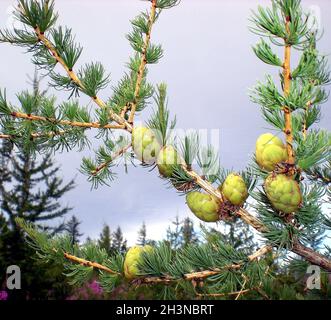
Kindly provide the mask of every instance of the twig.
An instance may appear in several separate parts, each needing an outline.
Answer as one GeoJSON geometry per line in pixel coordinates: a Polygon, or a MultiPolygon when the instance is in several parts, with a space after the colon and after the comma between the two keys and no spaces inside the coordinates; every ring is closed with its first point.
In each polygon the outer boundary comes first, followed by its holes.
{"type": "Polygon", "coordinates": [[[107,267],[95,262],[93,262],[80,258],[79,258],[68,253],[64,253],[64,257],[68,260],[72,261],[72,262],[80,264],[84,266],[92,267],[112,274],[121,275],[121,274],[112,270],[107,267]]]}
{"type": "Polygon", "coordinates": [[[11,112],[10,116],[17,118],[29,120],[34,121],[39,121],[50,122],[56,124],[64,125],[74,127],[88,128],[109,129],[125,129],[124,125],[117,125],[109,124],[102,126],[100,123],[96,122],[81,122],[65,120],[60,120],[53,118],[49,118],[41,116],[34,115],[30,115],[25,113],[17,112],[11,112]]]}
{"type": "MultiPolygon", "coordinates": [[[[292,118],[291,111],[288,106],[284,106],[283,111],[284,111],[285,123],[286,145],[288,157],[288,164],[294,164],[295,162],[293,146],[292,118]]],[[[291,46],[287,42],[285,45],[285,58],[283,66],[284,86],[284,94],[286,98],[290,93],[291,85],[291,46]]],[[[290,33],[290,29],[291,17],[286,17],[286,29],[288,34],[290,33]]]]}
{"type": "MultiPolygon", "coordinates": [[[[237,291],[226,293],[216,293],[204,294],[196,292],[195,292],[198,297],[223,297],[233,295],[238,295],[236,296],[246,293],[256,289],[252,288],[250,289],[248,289],[237,291]]],[[[236,299],[237,301],[237,298],[236,299]]]]}
{"type": "Polygon", "coordinates": [[[238,300],[243,293],[247,292],[249,291],[246,291],[250,289],[244,289],[246,284],[248,280],[248,278],[244,275],[242,275],[244,279],[244,281],[242,285],[241,289],[235,299],[236,300],[238,300]]]}
{"type": "MultiPolygon", "coordinates": [[[[196,272],[186,274],[181,278],[174,278],[170,276],[158,277],[146,277],[141,279],[141,282],[147,284],[166,283],[170,283],[179,281],[184,279],[188,281],[199,280],[213,276],[221,273],[227,270],[238,270],[243,266],[244,262],[237,264],[233,264],[222,267],[221,269],[207,270],[196,272]]],[[[271,246],[264,246],[248,257],[247,259],[251,262],[259,258],[272,250],[271,246]]]]}
{"type": "MultiPolygon", "coordinates": [[[[60,135],[64,135],[70,131],[68,131],[62,130],[57,132],[39,133],[33,133],[29,136],[33,139],[47,137],[52,137],[60,135]]],[[[0,134],[0,139],[7,139],[12,140],[18,137],[19,136],[14,135],[10,135],[0,134]]]]}
{"type": "Polygon", "coordinates": [[[137,102],[144,74],[145,69],[147,62],[146,57],[147,51],[149,47],[151,36],[152,29],[153,25],[155,19],[156,11],[157,0],[152,0],[152,4],[148,25],[148,31],[146,35],[145,41],[142,54],[141,56],[141,60],[139,69],[137,79],[134,95],[134,100],[132,104],[131,105],[131,111],[128,123],[133,124],[137,105],[138,101],[137,102]]]}
{"type": "Polygon", "coordinates": [[[12,139],[12,136],[11,135],[1,134],[0,135],[0,139],[12,139]]]}
{"type": "Polygon", "coordinates": [[[111,158],[111,159],[105,162],[99,166],[93,171],[92,170],[92,175],[96,175],[102,170],[107,167],[110,163],[114,161],[114,160],[122,155],[127,152],[127,151],[132,145],[131,143],[129,144],[123,148],[119,150],[115,153],[114,154],[111,158]]]}

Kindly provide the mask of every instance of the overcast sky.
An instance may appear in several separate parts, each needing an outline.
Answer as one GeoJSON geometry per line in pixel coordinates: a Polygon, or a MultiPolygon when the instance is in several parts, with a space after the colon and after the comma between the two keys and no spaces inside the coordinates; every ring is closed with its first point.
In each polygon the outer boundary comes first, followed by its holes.
{"type": "MultiPolygon", "coordinates": [[[[220,133],[219,147],[222,165],[227,168],[243,169],[247,164],[254,150],[256,138],[262,133],[269,131],[266,123],[262,120],[258,106],[251,103],[248,97],[248,89],[253,87],[258,80],[263,80],[265,73],[275,72],[274,68],[267,66],[258,60],[250,48],[259,38],[248,31],[250,11],[257,8],[258,4],[265,5],[270,1],[244,0],[183,0],[179,7],[164,11],[153,32],[153,41],[162,43],[165,55],[160,64],[150,67],[149,80],[155,84],[164,81],[168,84],[169,94],[169,107],[172,113],[177,115],[177,127],[183,129],[218,129],[220,133]]],[[[63,198],[63,203],[74,207],[73,213],[83,222],[81,228],[83,233],[93,238],[97,237],[104,223],[109,224],[112,229],[121,226],[131,245],[135,242],[137,231],[144,220],[147,225],[149,238],[159,239],[165,235],[166,228],[176,215],[183,217],[188,215],[193,216],[186,207],[184,198],[178,196],[174,190],[169,188],[158,178],[156,173],[140,168],[130,168],[128,175],[122,173],[124,168],[119,168],[119,177],[111,187],[101,187],[95,191],[91,191],[90,185],[78,171],[82,157],[89,152],[80,153],[75,151],[55,156],[67,181],[75,176],[77,187],[63,198]]],[[[128,57],[133,53],[124,35],[130,30],[130,20],[147,7],[149,3],[137,0],[100,0],[86,1],[56,0],[56,7],[60,15],[59,23],[73,28],[77,40],[85,47],[79,63],[99,60],[111,74],[113,86],[122,77],[128,57]]],[[[24,54],[21,48],[0,44],[0,87],[7,89],[8,97],[15,102],[15,93],[28,88],[27,75],[32,75],[34,70],[28,54],[24,54]]],[[[331,53],[331,6],[328,0],[305,0],[302,4],[316,12],[325,31],[323,39],[319,42],[319,49],[326,54],[331,53]]],[[[8,9],[15,2],[11,0],[0,0],[0,28],[4,27],[10,23],[8,9]]],[[[323,106],[323,118],[319,126],[331,130],[331,111],[329,102],[323,106]]],[[[99,94],[105,100],[111,93],[110,87],[99,94]]],[[[60,101],[67,99],[66,93],[56,93],[60,101]]],[[[146,112],[140,119],[146,119],[150,111],[146,112]]]]}

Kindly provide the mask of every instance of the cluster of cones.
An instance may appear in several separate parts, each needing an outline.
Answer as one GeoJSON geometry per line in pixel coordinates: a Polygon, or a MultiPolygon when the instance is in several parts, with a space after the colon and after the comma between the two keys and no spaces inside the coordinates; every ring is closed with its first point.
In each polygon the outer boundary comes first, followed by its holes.
{"type": "MultiPolygon", "coordinates": [[[[260,168],[269,173],[264,182],[264,190],[270,202],[275,209],[287,214],[295,212],[299,209],[302,201],[302,196],[299,184],[294,178],[293,174],[283,173],[279,173],[277,169],[283,164],[287,164],[288,158],[285,146],[279,138],[269,133],[260,136],[256,143],[256,160],[260,168]]],[[[235,210],[243,206],[248,196],[248,189],[243,177],[236,173],[230,173],[218,189],[222,196],[222,201],[214,196],[205,193],[194,191],[188,193],[186,197],[187,204],[191,211],[201,220],[207,222],[215,222],[223,218],[224,210],[235,210]]],[[[132,143],[133,149],[138,159],[143,162],[149,164],[156,163],[160,174],[166,178],[171,178],[174,172],[174,164],[180,163],[180,158],[176,150],[171,146],[161,146],[153,131],[145,127],[138,127],[133,130],[132,137],[132,143]]],[[[133,247],[127,252],[124,263],[124,272],[125,276],[128,280],[132,280],[139,275],[139,271],[138,266],[142,259],[142,254],[154,250],[150,245],[133,247]]]]}
{"type": "MultiPolygon", "coordinates": [[[[264,181],[264,189],[269,200],[275,209],[287,214],[297,211],[302,201],[302,194],[298,182],[294,179],[293,174],[283,173],[279,173],[277,169],[283,164],[287,164],[288,156],[284,143],[277,137],[269,133],[260,136],[256,143],[256,160],[261,169],[270,173],[264,181]]],[[[236,173],[230,173],[218,189],[222,196],[223,201],[216,197],[205,193],[194,191],[188,193],[186,197],[187,204],[191,211],[201,220],[207,222],[215,222],[225,217],[223,211],[234,211],[242,206],[245,202],[248,196],[248,190],[243,177],[236,173]]],[[[133,130],[132,137],[132,143],[133,149],[138,159],[145,163],[156,163],[160,174],[166,178],[172,178],[174,171],[174,164],[180,163],[181,160],[176,150],[171,146],[161,146],[152,130],[145,127],[138,127],[133,130]]]]}

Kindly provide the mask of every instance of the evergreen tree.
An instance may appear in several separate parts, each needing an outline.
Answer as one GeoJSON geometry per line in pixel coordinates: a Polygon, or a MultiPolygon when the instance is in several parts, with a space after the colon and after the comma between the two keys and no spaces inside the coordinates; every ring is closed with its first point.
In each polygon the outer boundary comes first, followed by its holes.
{"type": "Polygon", "coordinates": [[[127,249],[127,241],[128,240],[124,239],[122,231],[120,227],[118,226],[116,230],[112,235],[112,250],[116,252],[121,253],[125,252],[127,249]]]}
{"type": "Polygon", "coordinates": [[[147,234],[146,225],[144,221],[141,227],[138,232],[138,234],[137,245],[144,246],[146,245],[148,240],[147,239],[147,234]]]}
{"type": "Polygon", "coordinates": [[[26,151],[17,153],[11,144],[7,142],[2,146],[1,151],[0,160],[2,164],[0,174],[0,195],[3,225],[0,235],[2,249],[0,251],[0,264],[1,268],[0,277],[3,279],[6,267],[10,265],[16,265],[20,266],[21,270],[25,275],[22,279],[22,290],[10,291],[10,299],[42,298],[49,285],[51,279],[44,276],[44,274],[47,270],[43,268],[37,273],[32,269],[36,267],[36,263],[30,262],[35,253],[26,243],[22,232],[16,225],[15,218],[20,217],[26,221],[34,224],[45,230],[54,233],[54,229],[59,229],[45,224],[67,214],[72,208],[61,206],[60,199],[64,194],[72,189],[74,185],[73,181],[63,185],[63,180],[57,176],[60,167],[55,166],[51,157],[47,155],[40,159],[35,159],[33,155],[26,151]]]}
{"type": "Polygon", "coordinates": [[[185,247],[189,245],[190,244],[197,244],[198,242],[198,238],[196,233],[194,229],[194,224],[192,220],[188,217],[187,217],[183,220],[181,230],[182,246],[185,247]]]}
{"type": "Polygon", "coordinates": [[[181,221],[177,215],[175,219],[176,220],[172,221],[172,226],[168,226],[166,239],[171,247],[175,249],[183,248],[190,244],[197,244],[199,241],[196,231],[194,229],[194,224],[192,220],[188,217],[187,217],[181,221]]]}
{"type": "Polygon", "coordinates": [[[106,224],[104,224],[102,231],[99,238],[98,243],[99,247],[105,249],[108,254],[110,254],[112,251],[112,241],[110,227],[106,224]]]}
{"type": "Polygon", "coordinates": [[[180,221],[178,216],[177,215],[174,221],[172,221],[172,226],[168,226],[167,233],[167,240],[172,249],[176,249],[180,248],[182,244],[181,237],[181,221],[180,221]]]}
{"type": "Polygon", "coordinates": [[[237,220],[230,223],[226,223],[226,230],[222,234],[224,241],[231,244],[235,249],[244,249],[249,251],[247,252],[251,252],[254,250],[258,248],[257,242],[254,241],[254,234],[251,230],[248,225],[237,219],[237,220]]]}
{"type": "Polygon", "coordinates": [[[79,239],[83,234],[79,232],[79,227],[81,223],[81,220],[80,222],[74,214],[69,221],[65,224],[64,230],[66,231],[70,238],[73,245],[76,244],[78,244],[80,240],[79,239]]]}

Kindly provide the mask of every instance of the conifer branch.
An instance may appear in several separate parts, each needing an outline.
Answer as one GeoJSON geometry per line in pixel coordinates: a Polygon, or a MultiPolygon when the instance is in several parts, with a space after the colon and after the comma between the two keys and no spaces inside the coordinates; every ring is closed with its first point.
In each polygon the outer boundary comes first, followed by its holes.
{"type": "Polygon", "coordinates": [[[298,241],[294,241],[292,245],[292,251],[297,254],[304,258],[308,261],[312,263],[313,265],[317,265],[328,271],[331,271],[331,260],[315,251],[303,245],[299,242],[298,241]]]}
{"type": "MultiPolygon", "coordinates": [[[[42,138],[48,138],[60,135],[64,135],[69,132],[68,131],[62,130],[57,132],[39,133],[32,133],[30,136],[31,139],[42,138]]],[[[9,140],[17,138],[17,136],[13,135],[0,134],[0,139],[7,139],[9,140]]]]}
{"type": "Polygon", "coordinates": [[[144,75],[145,69],[147,62],[147,51],[149,47],[150,43],[152,28],[155,20],[156,14],[157,0],[152,0],[152,4],[148,22],[148,30],[145,39],[143,50],[141,56],[141,60],[139,68],[134,95],[134,99],[131,105],[131,114],[130,112],[128,123],[133,124],[138,101],[137,102],[139,95],[141,85],[144,75]]]}
{"type": "MultiPolygon", "coordinates": [[[[291,250],[295,253],[299,255],[312,263],[318,265],[327,270],[331,272],[331,260],[324,256],[304,246],[295,240],[293,243],[291,250]]],[[[183,170],[191,177],[192,177],[197,184],[207,192],[212,195],[218,198],[223,203],[223,198],[219,191],[212,186],[209,182],[205,180],[194,171],[189,171],[185,165],[182,165],[183,170]]],[[[252,215],[244,208],[239,208],[237,212],[235,213],[238,217],[258,231],[264,233],[268,231],[268,228],[258,219],[252,215]]]]}
{"type": "Polygon", "coordinates": [[[108,129],[125,129],[125,125],[115,125],[111,124],[103,125],[97,122],[83,122],[64,120],[59,120],[54,118],[50,118],[19,112],[11,112],[10,115],[15,118],[24,119],[34,121],[38,121],[49,122],[54,124],[58,124],[73,127],[87,128],[108,129]]]}
{"type": "Polygon", "coordinates": [[[12,135],[0,134],[0,139],[5,139],[3,140],[7,139],[11,139],[14,137],[12,135]]]}
{"type": "MultiPolygon", "coordinates": [[[[72,81],[80,88],[84,91],[84,85],[73,70],[69,68],[64,61],[60,56],[50,40],[46,38],[43,32],[42,33],[37,25],[35,28],[35,32],[37,36],[39,41],[41,41],[54,57],[58,63],[60,63],[72,81]]],[[[126,121],[118,115],[111,110],[109,112],[110,118],[116,122],[121,126],[124,126],[130,133],[132,130],[132,126],[126,121]]],[[[106,103],[97,96],[92,97],[92,99],[99,107],[103,108],[107,107],[106,103]]]]}
{"type": "Polygon", "coordinates": [[[241,289],[240,291],[229,292],[227,293],[216,293],[204,294],[196,292],[196,296],[200,298],[213,297],[213,298],[231,296],[235,295],[237,296],[235,300],[238,300],[241,295],[253,291],[258,289],[254,287],[254,288],[245,289],[241,289]]]}
{"type": "Polygon", "coordinates": [[[131,143],[129,144],[123,148],[122,148],[115,153],[113,155],[109,160],[105,162],[100,165],[94,170],[90,173],[93,175],[96,175],[102,170],[106,168],[111,163],[116,159],[123,155],[124,154],[131,148],[132,144],[131,143]]]}
{"type": "MultiPolygon", "coordinates": [[[[288,164],[295,164],[293,145],[292,119],[291,112],[290,108],[288,106],[284,106],[285,128],[286,139],[286,143],[288,158],[288,164]]],[[[286,98],[290,93],[291,87],[291,44],[285,41],[285,56],[283,68],[284,70],[283,74],[284,78],[284,94],[286,98]]],[[[291,18],[289,15],[286,19],[286,31],[290,36],[290,28],[291,18]]]]}
{"type": "Polygon", "coordinates": [[[112,270],[107,267],[95,262],[89,261],[75,256],[65,252],[64,255],[65,258],[70,261],[78,264],[96,269],[112,274],[120,275],[121,274],[112,270]]]}
{"type": "MultiPolygon", "coordinates": [[[[167,283],[177,282],[183,280],[190,281],[201,280],[209,277],[214,276],[223,272],[226,270],[237,270],[241,268],[245,262],[237,264],[231,264],[224,267],[220,269],[208,270],[201,271],[184,274],[181,278],[175,278],[170,276],[158,277],[146,277],[139,279],[140,283],[150,284],[167,283]]],[[[257,260],[272,250],[271,246],[264,246],[258,250],[253,254],[247,257],[247,260],[250,262],[257,260]]]]}

